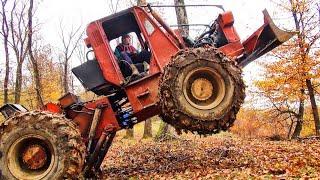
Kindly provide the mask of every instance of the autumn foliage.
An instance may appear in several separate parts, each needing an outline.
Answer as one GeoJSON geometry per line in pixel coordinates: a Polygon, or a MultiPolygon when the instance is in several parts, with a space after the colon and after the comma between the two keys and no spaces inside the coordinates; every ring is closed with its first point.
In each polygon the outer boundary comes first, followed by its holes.
{"type": "MultiPolygon", "coordinates": [[[[292,0],[288,1],[275,2],[282,13],[289,16],[286,21],[293,22],[297,35],[283,45],[277,48],[266,56],[264,61],[259,63],[264,68],[261,77],[254,82],[255,90],[251,95],[259,100],[263,99],[263,105],[255,113],[260,114],[259,120],[265,119],[264,124],[274,120],[276,124],[280,124],[284,131],[279,134],[287,134],[287,138],[296,138],[300,136],[303,129],[307,129],[306,127],[310,126],[310,118],[313,122],[314,130],[313,134],[319,135],[319,118],[316,100],[318,96],[319,80],[320,76],[319,67],[319,59],[320,21],[319,4],[313,0],[292,0]],[[258,112],[263,109],[263,113],[258,112]]],[[[245,115],[243,119],[240,113],[240,122],[251,117],[249,112],[249,116],[245,115]]],[[[242,112],[248,113],[248,110],[242,110],[242,112]]],[[[273,127],[278,129],[280,127],[273,127]]]]}
{"type": "Polygon", "coordinates": [[[103,169],[104,179],[206,179],[286,179],[313,178],[317,179],[320,175],[319,146],[319,139],[313,138],[296,141],[271,141],[259,139],[246,139],[233,137],[228,134],[221,135],[202,138],[191,136],[185,136],[181,139],[173,141],[157,143],[150,141],[130,142],[118,139],[112,147],[109,155],[104,164],[103,169]]]}
{"type": "MultiPolygon", "coordinates": [[[[198,135],[184,134],[177,136],[168,125],[163,123],[158,117],[152,118],[145,126],[141,123],[136,125],[133,130],[125,132],[121,130],[117,135],[115,141],[103,164],[101,179],[286,179],[320,179],[320,147],[319,134],[320,125],[318,112],[320,84],[320,3],[315,0],[282,0],[272,2],[278,5],[278,11],[286,17],[288,22],[292,22],[294,29],[298,32],[296,36],[264,57],[263,62],[258,63],[263,70],[260,77],[248,85],[253,88],[246,94],[254,99],[246,102],[239,112],[233,126],[229,131],[214,135],[200,138],[198,135]]],[[[29,17],[27,17],[28,3],[32,1],[18,0],[11,1],[18,6],[8,7],[8,0],[1,0],[2,10],[1,14],[2,26],[1,36],[3,41],[6,62],[0,73],[6,76],[0,79],[2,85],[0,96],[0,103],[21,103],[29,109],[37,109],[41,106],[39,95],[44,103],[57,101],[66,91],[74,91],[85,101],[93,100],[98,97],[91,92],[84,92],[80,84],[78,88],[70,71],[75,53],[79,53],[83,61],[86,54],[79,49],[82,37],[81,25],[67,33],[60,22],[60,33],[61,47],[56,47],[43,43],[41,36],[37,31],[40,24],[34,24],[34,32],[27,28],[26,22],[32,18],[32,9],[29,9],[29,17]],[[32,32],[33,38],[32,45],[26,46],[26,36],[32,32]],[[27,54],[27,50],[32,51],[32,58],[27,54]]],[[[178,7],[180,16],[186,16],[177,21],[182,25],[188,22],[186,8],[178,7]]],[[[117,11],[119,0],[114,6],[111,0],[112,13],[117,11]]],[[[185,4],[180,0],[175,0],[175,4],[185,4]]],[[[134,2],[140,4],[146,4],[144,0],[134,2]]],[[[0,123],[4,120],[0,116],[0,123]]],[[[189,32],[189,28],[183,28],[189,32]]]]}

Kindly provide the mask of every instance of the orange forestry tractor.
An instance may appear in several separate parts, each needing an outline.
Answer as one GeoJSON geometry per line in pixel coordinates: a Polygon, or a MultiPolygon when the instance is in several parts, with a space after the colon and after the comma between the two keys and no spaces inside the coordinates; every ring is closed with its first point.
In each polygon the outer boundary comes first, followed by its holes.
{"type": "Polygon", "coordinates": [[[245,41],[241,41],[233,25],[234,21],[232,12],[222,12],[208,30],[194,40],[183,36],[176,30],[172,30],[151,7],[133,7],[90,23],[87,28],[85,43],[94,57],[79,66],[71,70],[86,89],[101,97],[96,100],[83,102],[76,96],[69,93],[60,98],[58,103],[47,103],[41,110],[29,111],[21,105],[15,104],[7,104],[1,107],[1,112],[7,120],[0,125],[0,179],[48,179],[77,178],[90,175],[90,173],[98,171],[117,132],[122,129],[132,128],[136,124],[158,114],[166,122],[176,128],[178,132],[182,130],[194,132],[201,135],[213,134],[226,130],[233,125],[238,111],[245,98],[245,86],[241,77],[242,68],[253,61],[292,37],[295,33],[282,31],[275,25],[266,11],[264,11],[264,24],[258,29],[245,41]],[[132,56],[140,56],[144,58],[138,63],[133,62],[134,67],[123,59],[116,56],[112,44],[117,38],[129,34],[135,37],[141,51],[132,56]],[[135,69],[140,72],[134,74],[135,69]]]}

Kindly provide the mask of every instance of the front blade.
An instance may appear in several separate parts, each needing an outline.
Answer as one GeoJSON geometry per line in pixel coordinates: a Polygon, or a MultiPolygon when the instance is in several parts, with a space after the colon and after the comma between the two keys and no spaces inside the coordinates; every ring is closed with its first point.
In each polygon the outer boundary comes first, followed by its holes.
{"type": "Polygon", "coordinates": [[[237,60],[240,66],[243,67],[275,48],[288,40],[296,34],[298,33],[296,32],[291,32],[282,30],[275,25],[269,14],[266,9],[263,11],[264,17],[264,24],[256,31],[245,41],[243,43],[244,49],[245,47],[246,56],[243,57],[237,60]]]}

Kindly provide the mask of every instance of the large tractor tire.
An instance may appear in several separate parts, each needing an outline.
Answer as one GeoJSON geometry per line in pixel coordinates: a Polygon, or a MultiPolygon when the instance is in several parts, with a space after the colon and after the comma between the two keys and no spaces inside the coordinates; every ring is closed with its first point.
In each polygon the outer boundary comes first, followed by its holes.
{"type": "Polygon", "coordinates": [[[244,100],[245,96],[245,86],[242,79],[241,70],[236,64],[215,48],[194,48],[196,49],[183,50],[176,54],[170,63],[165,67],[163,76],[161,77],[159,93],[162,119],[173,126],[179,131],[184,130],[198,133],[199,134],[213,134],[228,129],[232,126],[240,107],[244,100]]]}
{"type": "Polygon", "coordinates": [[[0,131],[0,179],[22,179],[27,180],[50,179],[78,179],[81,173],[84,164],[85,156],[85,147],[79,131],[75,125],[60,115],[55,115],[42,112],[28,112],[26,113],[22,113],[10,118],[1,126],[0,131]]]}

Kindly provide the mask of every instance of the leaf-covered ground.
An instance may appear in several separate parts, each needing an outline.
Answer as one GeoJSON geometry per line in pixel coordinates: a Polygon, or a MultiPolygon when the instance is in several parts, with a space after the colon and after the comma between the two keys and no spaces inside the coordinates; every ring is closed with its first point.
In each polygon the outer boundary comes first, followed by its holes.
{"type": "Polygon", "coordinates": [[[112,146],[103,166],[104,175],[105,179],[129,179],[127,178],[140,179],[239,179],[258,178],[275,179],[306,178],[320,178],[320,140],[316,138],[307,139],[296,141],[271,141],[259,139],[244,139],[228,136],[213,136],[202,138],[192,136],[188,136],[178,140],[163,142],[155,142],[151,140],[138,141],[117,140],[112,146]]]}

